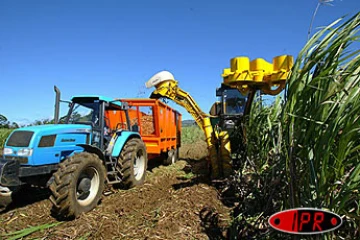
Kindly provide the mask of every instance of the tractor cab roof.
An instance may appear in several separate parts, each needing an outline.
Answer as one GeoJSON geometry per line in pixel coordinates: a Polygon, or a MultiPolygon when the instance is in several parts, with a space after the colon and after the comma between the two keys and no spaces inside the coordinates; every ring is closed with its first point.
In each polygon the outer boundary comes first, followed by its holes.
{"type": "Polygon", "coordinates": [[[72,100],[72,102],[81,104],[82,105],[86,105],[86,103],[91,103],[95,101],[103,101],[107,103],[109,103],[108,109],[122,109],[123,105],[121,101],[113,99],[112,98],[98,95],[76,95],[78,96],[73,96],[71,100],[72,100]]]}

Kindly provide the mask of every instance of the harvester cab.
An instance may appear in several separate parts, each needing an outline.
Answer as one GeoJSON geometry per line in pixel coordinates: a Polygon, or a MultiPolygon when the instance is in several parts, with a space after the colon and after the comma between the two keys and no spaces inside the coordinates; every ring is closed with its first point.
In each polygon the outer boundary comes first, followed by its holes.
{"type": "Polygon", "coordinates": [[[215,123],[224,130],[231,131],[235,129],[235,127],[239,125],[243,118],[246,113],[247,105],[248,101],[247,94],[243,94],[236,89],[230,87],[223,84],[222,83],[221,87],[216,89],[216,96],[219,100],[217,106],[218,112],[212,115],[217,117],[212,121],[214,127],[215,123]]]}
{"type": "Polygon", "coordinates": [[[120,100],[97,95],[75,96],[69,101],[60,101],[60,90],[55,87],[56,96],[54,124],[26,127],[15,129],[5,142],[3,156],[0,160],[0,197],[8,198],[14,190],[18,190],[23,185],[44,186],[49,187],[52,193],[50,199],[53,204],[53,212],[56,216],[64,218],[77,217],[80,213],[89,211],[97,205],[102,195],[105,185],[121,184],[124,188],[130,188],[142,184],[145,178],[147,165],[147,154],[146,147],[139,132],[133,131],[130,122],[127,103],[120,100]],[[68,102],[69,110],[66,116],[59,118],[60,102],[68,102]],[[110,123],[108,117],[110,112],[118,112],[120,117],[118,121],[110,123]]]}

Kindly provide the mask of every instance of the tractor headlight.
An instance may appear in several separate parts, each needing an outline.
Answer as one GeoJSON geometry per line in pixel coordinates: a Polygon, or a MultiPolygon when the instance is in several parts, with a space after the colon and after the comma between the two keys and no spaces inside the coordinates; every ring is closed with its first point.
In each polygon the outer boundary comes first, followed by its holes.
{"type": "Polygon", "coordinates": [[[20,156],[31,156],[33,151],[33,149],[29,148],[21,148],[23,149],[19,149],[17,152],[17,155],[20,156]]]}
{"type": "Polygon", "coordinates": [[[8,148],[4,148],[3,151],[3,155],[9,155],[14,153],[13,150],[14,149],[8,148]]]}

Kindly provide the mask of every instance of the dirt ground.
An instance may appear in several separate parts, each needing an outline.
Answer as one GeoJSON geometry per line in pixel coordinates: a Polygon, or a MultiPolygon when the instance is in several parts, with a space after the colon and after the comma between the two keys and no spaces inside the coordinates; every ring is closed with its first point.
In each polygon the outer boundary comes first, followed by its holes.
{"type": "MultiPolygon", "coordinates": [[[[67,222],[62,222],[57,226],[30,234],[26,239],[223,239],[226,234],[224,230],[229,223],[231,209],[225,206],[219,199],[217,190],[209,184],[207,165],[205,158],[207,152],[205,143],[197,143],[190,145],[184,145],[179,152],[181,160],[171,166],[164,167],[155,162],[149,162],[149,171],[144,185],[128,190],[118,190],[104,197],[100,205],[92,211],[82,215],[78,219],[67,222]]],[[[33,226],[37,226],[48,223],[57,223],[56,219],[50,216],[50,207],[49,194],[47,190],[28,189],[15,198],[13,203],[7,211],[0,213],[0,236],[6,240],[5,234],[33,226]]]]}

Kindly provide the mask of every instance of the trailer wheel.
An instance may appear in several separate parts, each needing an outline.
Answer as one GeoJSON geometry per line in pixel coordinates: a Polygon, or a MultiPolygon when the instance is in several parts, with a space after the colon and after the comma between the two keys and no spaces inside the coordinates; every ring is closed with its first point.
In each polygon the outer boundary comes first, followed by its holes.
{"type": "Polygon", "coordinates": [[[54,180],[49,187],[52,193],[49,200],[53,203],[52,212],[55,217],[62,219],[76,218],[82,213],[90,211],[96,207],[101,198],[105,183],[105,177],[106,171],[102,161],[101,161],[97,155],[91,153],[84,152],[76,154],[67,159],[59,165],[59,169],[54,174],[54,180]]]}
{"type": "Polygon", "coordinates": [[[164,158],[163,164],[166,166],[171,165],[178,161],[178,154],[179,154],[177,149],[171,149],[170,151],[169,149],[167,156],[168,154],[168,156],[164,158]]]}
{"type": "Polygon", "coordinates": [[[10,187],[5,187],[0,185],[0,210],[6,209],[12,202],[13,200],[13,195],[17,193],[19,191],[20,187],[16,187],[14,188],[10,187]]]}
{"type": "Polygon", "coordinates": [[[120,156],[118,160],[118,165],[120,173],[122,177],[122,183],[123,187],[128,189],[139,185],[143,184],[146,176],[147,164],[148,159],[147,158],[147,154],[145,145],[141,139],[133,138],[128,141],[123,148],[121,152],[120,156]]]}

